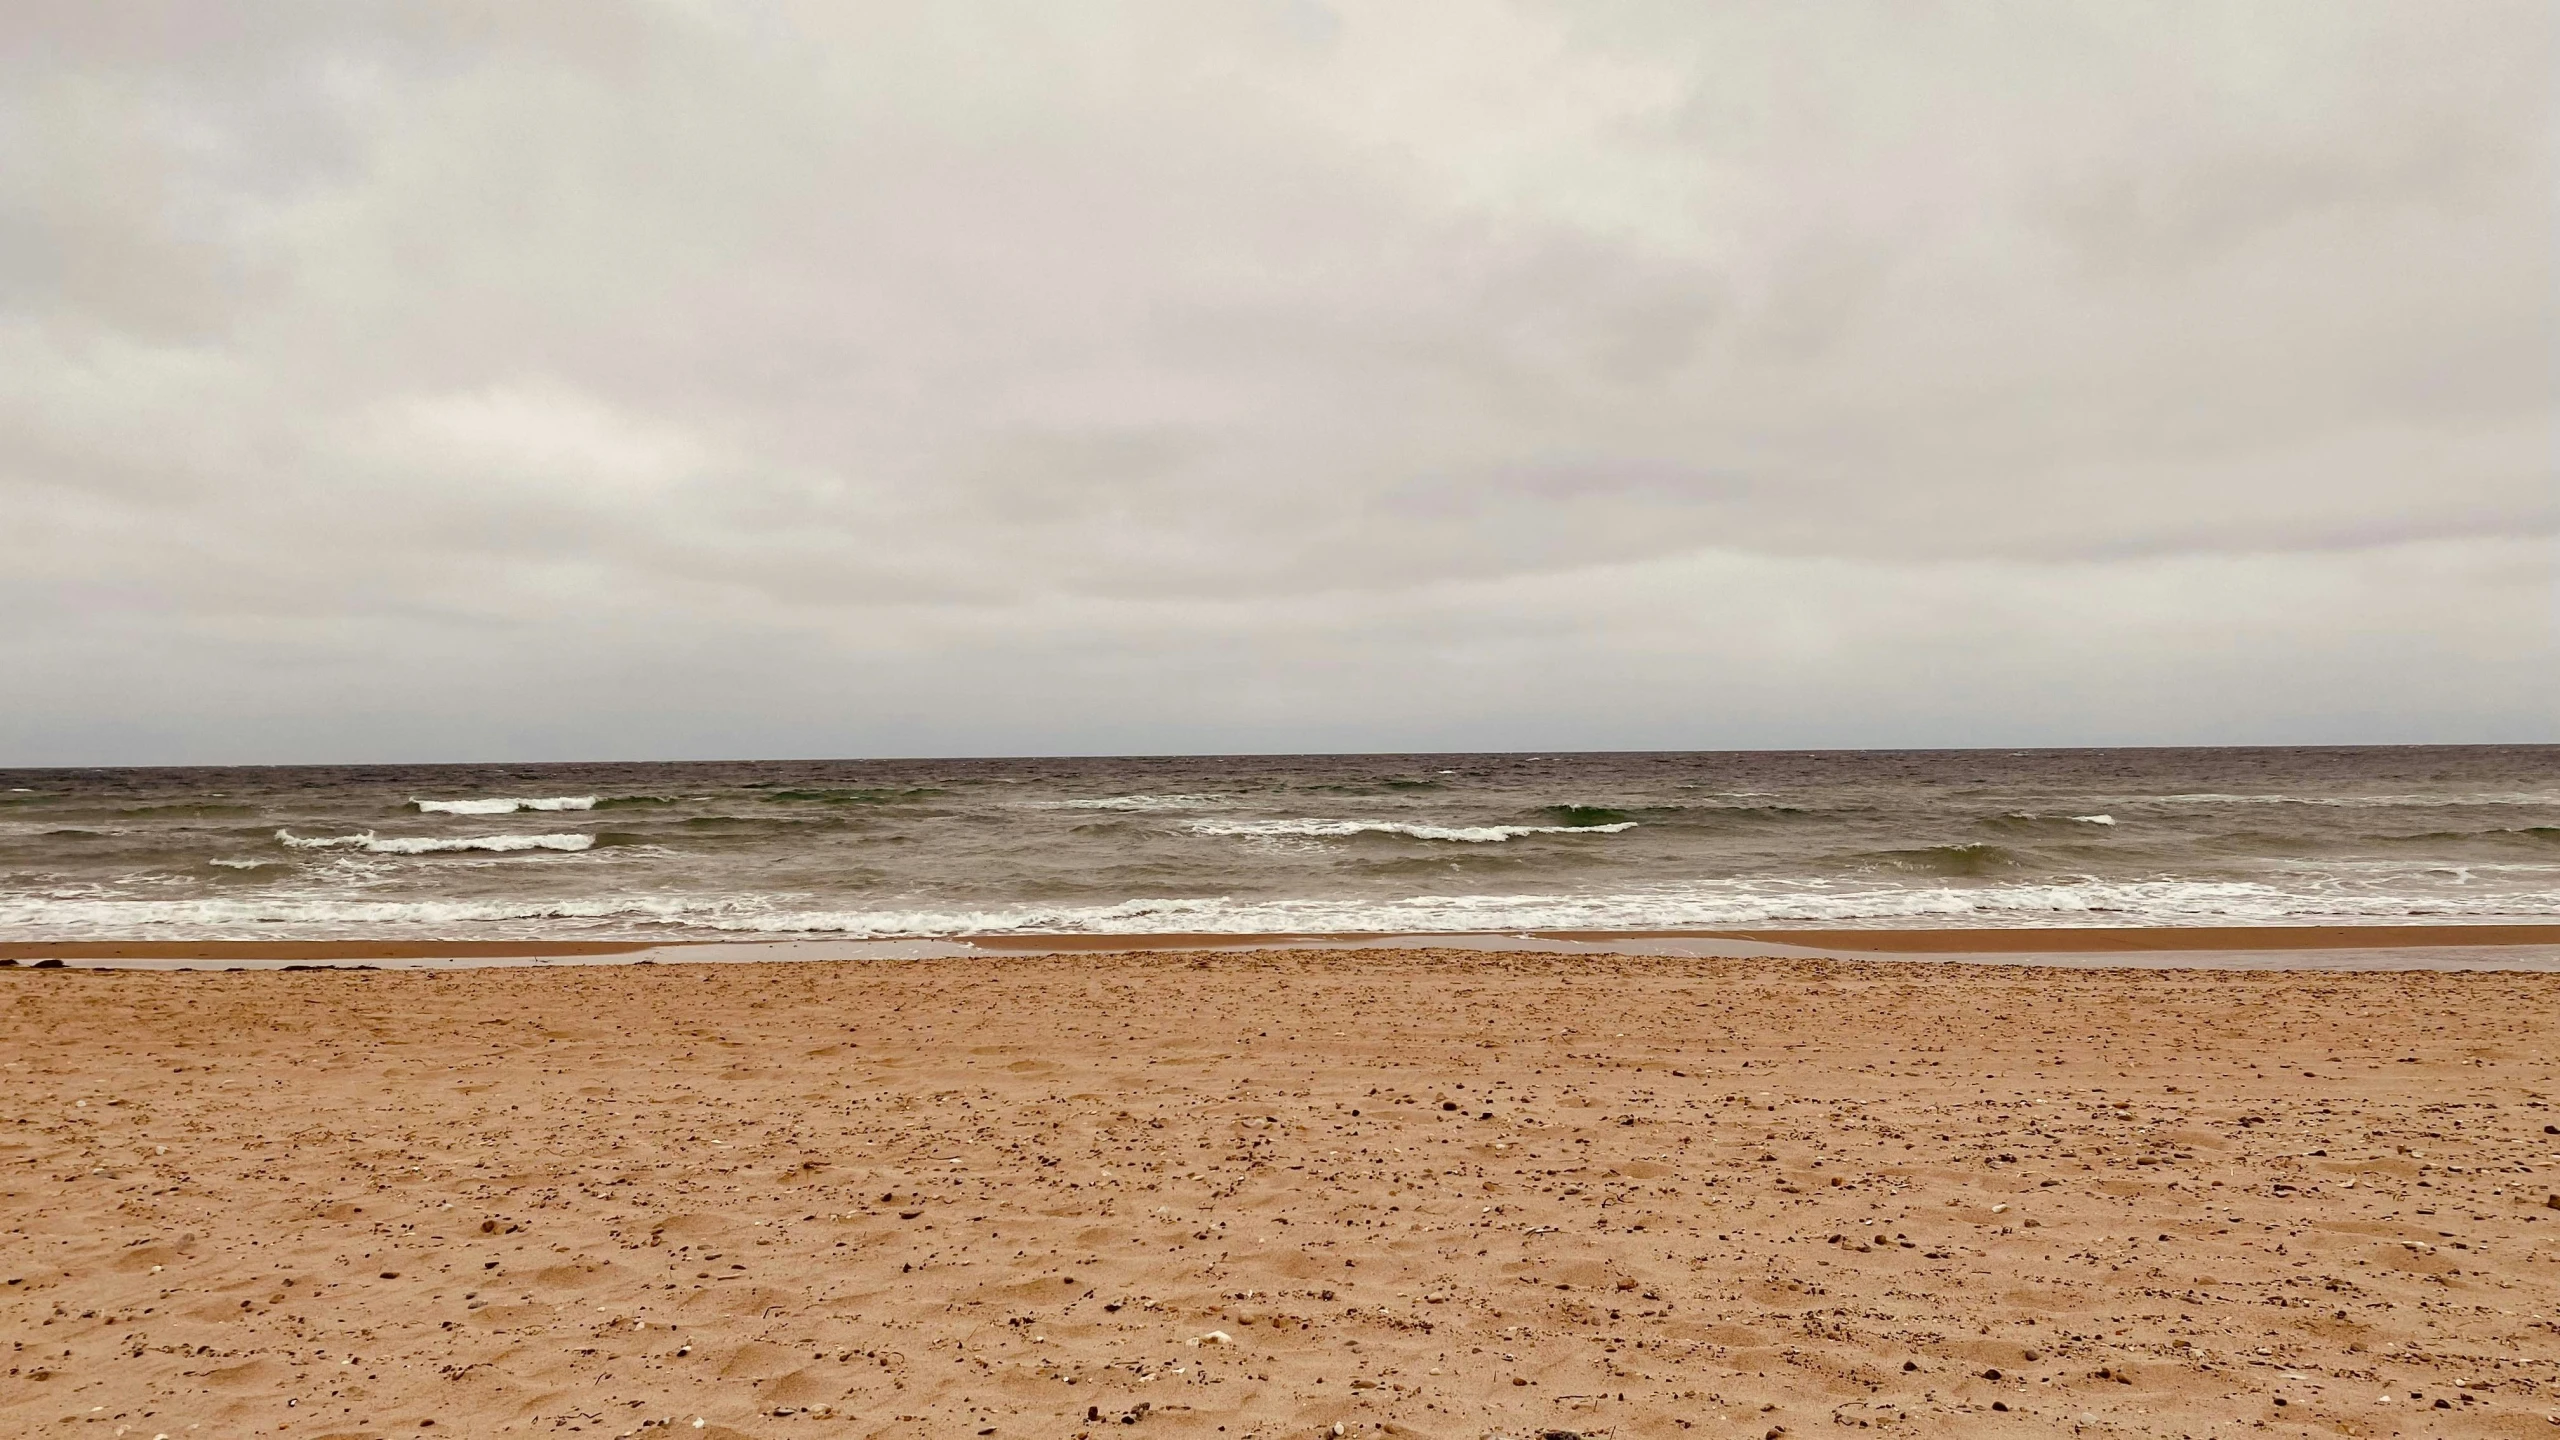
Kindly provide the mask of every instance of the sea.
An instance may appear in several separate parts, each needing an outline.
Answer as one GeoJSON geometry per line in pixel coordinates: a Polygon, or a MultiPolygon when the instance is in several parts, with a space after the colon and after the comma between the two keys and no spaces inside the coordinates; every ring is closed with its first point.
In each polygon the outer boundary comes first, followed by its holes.
{"type": "Polygon", "coordinates": [[[2560,920],[2560,746],[1385,755],[0,770],[0,939],[679,939],[957,937],[1003,934],[1439,933],[1733,928],[2498,922],[2560,920]]]}

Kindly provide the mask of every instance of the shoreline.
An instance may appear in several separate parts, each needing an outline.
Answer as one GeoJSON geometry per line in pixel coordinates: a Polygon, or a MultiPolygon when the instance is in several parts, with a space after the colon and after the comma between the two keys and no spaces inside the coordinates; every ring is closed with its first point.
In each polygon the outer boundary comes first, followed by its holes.
{"type": "Polygon", "coordinates": [[[2560,923],[2354,925],[1683,930],[1217,934],[1213,933],[1061,934],[1016,933],[886,939],[803,936],[665,940],[437,940],[433,939],[123,940],[0,940],[0,969],[60,960],[67,966],[165,965],[348,966],[386,962],[451,962],[464,966],[519,962],[630,963],[633,956],[664,956],[667,960],[749,958],[762,960],[885,959],[1379,947],[1515,949],[1528,945],[1584,953],[1661,953],[1663,943],[1732,948],[1724,952],[1991,960],[2050,956],[2261,955],[2286,952],[2523,951],[2560,948],[2560,923]]]}

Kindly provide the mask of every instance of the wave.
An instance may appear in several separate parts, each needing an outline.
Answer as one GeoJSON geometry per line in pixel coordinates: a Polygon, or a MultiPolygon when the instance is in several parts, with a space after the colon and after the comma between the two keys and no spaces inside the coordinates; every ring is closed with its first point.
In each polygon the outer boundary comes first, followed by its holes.
{"type": "Polygon", "coordinates": [[[947,790],[933,787],[822,789],[768,788],[749,786],[748,791],[769,802],[869,805],[909,804],[949,794],[947,790]]]}
{"type": "Polygon", "coordinates": [[[408,855],[472,851],[506,853],[540,850],[566,852],[586,851],[597,843],[595,836],[579,833],[442,838],[428,837],[382,837],[368,831],[343,836],[299,837],[280,829],[274,837],[290,849],[349,849],[371,854],[408,855]]]}
{"type": "Polygon", "coordinates": [[[214,818],[256,815],[259,809],[255,806],[235,803],[191,802],[126,807],[106,812],[121,817],[197,817],[214,818]]]}
{"type": "Polygon", "coordinates": [[[1382,821],[1295,819],[1287,820],[1200,821],[1188,827],[1194,833],[1215,836],[1339,838],[1368,833],[1401,835],[1413,839],[1466,843],[1501,843],[1523,836],[1543,834],[1591,834],[1616,833],[1636,828],[1634,820],[1594,825],[1508,825],[1453,827],[1382,821]]]}
{"type": "Polygon", "coordinates": [[[1948,877],[1979,876],[2020,867],[2023,862],[2016,854],[1999,846],[1984,844],[1960,844],[1879,852],[1872,857],[1895,869],[1948,877]]]}
{"type": "Polygon", "coordinates": [[[1778,928],[1794,925],[1881,927],[1944,925],[2522,921],[2560,920],[2560,892],[2432,895],[2309,893],[2249,882],[2155,880],[1910,888],[1783,885],[1735,881],[1625,893],[1420,896],[1397,899],[1139,898],[1113,904],[895,910],[786,908],[770,896],[621,895],[575,900],[394,900],[272,895],[184,900],[0,896],[0,935],[134,937],[175,930],[193,938],[283,938],[297,934],[466,938],[475,935],[679,938],[689,934],[922,938],[1009,934],[1460,934],[1472,932],[1778,928]]]}
{"type": "Polygon", "coordinates": [[[807,815],[802,814],[746,816],[722,814],[688,816],[668,823],[685,830],[751,830],[760,835],[793,835],[823,832],[868,830],[876,824],[868,816],[827,814],[807,815]]]}
{"type": "Polygon", "coordinates": [[[2370,837],[2370,843],[2395,846],[2440,846],[2474,843],[2551,842],[2560,841],[2560,826],[2520,826],[2458,831],[2440,830],[2421,833],[2395,833],[2370,837]]]}
{"type": "Polygon", "coordinates": [[[2284,804],[2354,808],[2495,806],[2560,806],[2560,793],[2496,792],[2433,796],[2400,794],[2352,796],[2300,796],[2283,794],[2229,793],[2207,792],[2131,798],[2138,803],[2169,804],[2284,804]]]}
{"type": "Polygon", "coordinates": [[[1687,805],[1676,807],[1680,814],[1710,818],[1719,821],[1781,819],[1810,816],[1828,819],[1855,812],[1843,811],[1821,812],[1810,807],[1787,805],[1735,805],[1687,805]]]}
{"type": "Polygon", "coordinates": [[[489,815],[510,814],[525,810],[550,812],[591,810],[598,804],[598,796],[585,796],[540,798],[496,798],[445,800],[410,800],[410,804],[422,813],[458,815],[489,815]]]}
{"type": "Polygon", "coordinates": [[[1127,811],[1161,811],[1209,808],[1223,802],[1224,796],[1203,794],[1184,795],[1128,795],[1097,798],[1016,802],[1017,808],[1037,809],[1127,811]]]}
{"type": "Polygon", "coordinates": [[[1559,826],[1570,828],[1595,829],[1603,825],[1634,821],[1634,816],[1625,811],[1605,807],[1577,805],[1546,806],[1544,813],[1551,815],[1559,826]]]}

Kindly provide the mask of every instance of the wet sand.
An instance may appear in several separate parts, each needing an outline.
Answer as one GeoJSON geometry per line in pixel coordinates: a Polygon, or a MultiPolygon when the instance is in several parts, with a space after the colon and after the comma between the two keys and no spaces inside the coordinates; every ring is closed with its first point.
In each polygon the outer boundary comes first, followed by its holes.
{"type": "MultiPolygon", "coordinates": [[[[2127,927],[2049,927],[1501,932],[1500,938],[1602,943],[1682,940],[1853,954],[2062,956],[2221,952],[2484,950],[2560,947],[2560,925],[2540,924],[2127,927]]],[[[71,963],[162,962],[361,964],[386,961],[603,960],[662,950],[679,960],[687,950],[753,944],[773,955],[893,942],[811,939],[776,941],[745,937],[722,942],[356,940],[0,941],[0,966],[58,959],[71,963]]],[[[1175,934],[1113,935],[1011,933],[916,943],[994,953],[1063,953],[1083,951],[1241,949],[1261,944],[1396,943],[1410,937],[1438,945],[1454,937],[1175,934]]]]}
{"type": "Polygon", "coordinates": [[[1813,1435],[1844,1427],[1939,1435],[2560,1435],[2560,1115],[2551,1106],[2560,980],[2544,974],[2061,970],[1890,962],[1294,950],[783,964],[262,973],[2,969],[0,1164],[0,1433],[154,1437],[1079,1435],[1813,1435]]]}

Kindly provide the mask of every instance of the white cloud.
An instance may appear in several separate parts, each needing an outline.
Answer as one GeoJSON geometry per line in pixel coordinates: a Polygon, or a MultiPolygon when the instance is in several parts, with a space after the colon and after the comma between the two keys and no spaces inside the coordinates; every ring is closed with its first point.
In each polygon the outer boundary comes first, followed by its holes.
{"type": "Polygon", "coordinates": [[[0,760],[1185,748],[2550,738],[2553,540],[2552,14],[2543,6],[2186,8],[1445,4],[1360,8],[1243,0],[1231,5],[456,7],[398,21],[359,7],[173,7],[153,26],[56,6],[1,53],[0,258],[0,663],[31,699],[0,716],[0,760]]]}

